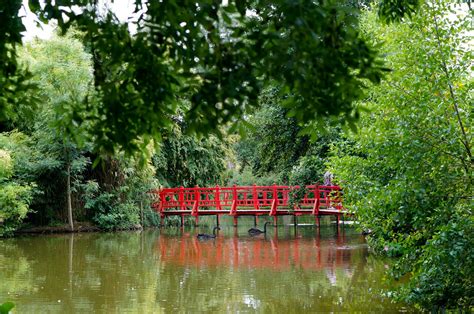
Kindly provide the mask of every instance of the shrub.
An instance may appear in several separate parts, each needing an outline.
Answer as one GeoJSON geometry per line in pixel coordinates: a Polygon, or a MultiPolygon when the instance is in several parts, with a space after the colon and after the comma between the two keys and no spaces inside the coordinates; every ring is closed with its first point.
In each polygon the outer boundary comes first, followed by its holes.
{"type": "Polygon", "coordinates": [[[9,236],[16,230],[26,216],[29,210],[29,205],[32,199],[33,185],[22,185],[12,181],[13,170],[13,163],[9,152],[5,150],[0,150],[0,236],[9,236]]]}

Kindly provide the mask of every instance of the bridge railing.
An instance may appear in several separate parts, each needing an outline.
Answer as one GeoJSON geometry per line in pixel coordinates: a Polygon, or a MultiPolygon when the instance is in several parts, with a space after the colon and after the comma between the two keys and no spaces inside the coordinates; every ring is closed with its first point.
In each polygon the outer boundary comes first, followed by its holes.
{"type": "Polygon", "coordinates": [[[195,212],[199,210],[213,209],[218,210],[226,210],[251,209],[256,210],[271,209],[275,212],[278,208],[297,209],[311,208],[315,214],[322,208],[326,209],[343,210],[341,191],[341,187],[337,186],[309,185],[305,187],[305,193],[301,199],[296,199],[291,203],[291,196],[301,188],[300,186],[285,186],[281,185],[263,186],[251,185],[253,186],[235,186],[223,187],[218,186],[212,187],[192,187],[166,188],[150,191],[159,197],[153,206],[161,213],[169,209],[187,211],[191,210],[195,212]]]}

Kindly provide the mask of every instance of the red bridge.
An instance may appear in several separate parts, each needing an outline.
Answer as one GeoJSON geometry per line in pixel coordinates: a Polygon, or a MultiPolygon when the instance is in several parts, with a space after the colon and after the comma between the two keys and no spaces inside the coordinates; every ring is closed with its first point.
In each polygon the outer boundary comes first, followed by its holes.
{"type": "Polygon", "coordinates": [[[216,187],[168,188],[152,191],[159,199],[152,205],[162,218],[173,215],[181,217],[181,224],[183,225],[185,216],[189,215],[194,216],[197,224],[200,215],[216,215],[218,223],[219,215],[229,215],[234,217],[234,225],[237,226],[238,216],[255,216],[268,215],[273,217],[275,225],[277,224],[278,216],[287,215],[299,216],[304,215],[310,215],[314,216],[319,226],[319,218],[323,215],[335,215],[338,223],[341,216],[349,214],[342,206],[342,192],[339,186],[308,185],[304,189],[304,196],[291,202],[291,196],[295,196],[301,188],[297,186],[236,186],[228,187],[216,187]]]}

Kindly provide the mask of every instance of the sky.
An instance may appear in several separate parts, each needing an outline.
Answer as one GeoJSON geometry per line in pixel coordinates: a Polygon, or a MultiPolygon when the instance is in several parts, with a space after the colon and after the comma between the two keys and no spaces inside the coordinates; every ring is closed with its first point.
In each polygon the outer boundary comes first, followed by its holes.
{"type": "Polygon", "coordinates": [[[37,37],[42,39],[46,39],[50,37],[52,33],[53,29],[50,25],[46,25],[42,24],[39,28],[36,23],[39,22],[34,14],[29,10],[28,5],[28,0],[23,0],[22,8],[20,10],[19,14],[22,18],[23,23],[27,31],[23,33],[24,37],[23,38],[24,41],[29,41],[34,38],[37,37]]]}
{"type": "MultiPolygon", "coordinates": [[[[23,39],[25,41],[29,41],[36,37],[43,39],[47,39],[51,37],[53,33],[54,29],[54,25],[46,25],[40,22],[36,17],[29,9],[28,4],[28,0],[23,0],[23,4],[20,11],[20,15],[24,24],[26,28],[23,39]],[[38,27],[38,23],[40,24],[38,27]]],[[[134,18],[134,0],[117,0],[113,1],[109,0],[99,0],[99,4],[105,6],[109,7],[115,14],[120,21],[124,22],[129,21],[134,18]]],[[[131,24],[128,24],[132,32],[135,27],[131,24]]]]}

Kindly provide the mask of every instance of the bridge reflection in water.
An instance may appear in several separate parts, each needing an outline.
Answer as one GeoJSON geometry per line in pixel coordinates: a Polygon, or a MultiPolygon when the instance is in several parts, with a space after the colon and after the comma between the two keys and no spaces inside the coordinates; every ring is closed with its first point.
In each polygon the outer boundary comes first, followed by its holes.
{"type": "Polygon", "coordinates": [[[362,255],[367,255],[367,247],[363,242],[348,244],[344,238],[344,233],[339,232],[336,237],[322,238],[318,234],[310,238],[297,236],[290,239],[283,239],[278,237],[277,228],[274,234],[265,237],[261,236],[253,238],[246,236],[220,236],[209,241],[200,241],[191,233],[185,233],[179,238],[162,235],[157,239],[156,248],[159,252],[161,263],[177,264],[182,266],[209,267],[218,267],[258,269],[288,270],[294,268],[301,268],[311,270],[325,270],[344,269],[349,270],[354,267],[353,254],[357,255],[356,259],[360,262],[362,255]]]}

